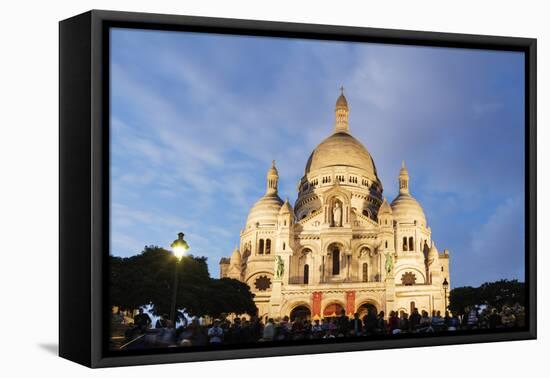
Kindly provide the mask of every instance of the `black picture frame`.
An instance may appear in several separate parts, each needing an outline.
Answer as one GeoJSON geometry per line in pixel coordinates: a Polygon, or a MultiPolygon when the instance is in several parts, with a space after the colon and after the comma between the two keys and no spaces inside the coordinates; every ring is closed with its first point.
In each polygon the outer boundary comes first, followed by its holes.
{"type": "Polygon", "coordinates": [[[59,101],[60,153],[59,294],[59,356],[90,367],[99,367],[244,358],[379,349],[535,339],[537,334],[536,327],[536,94],[536,39],[351,27],[229,19],[93,10],[60,22],[59,27],[59,101]],[[112,27],[191,31],[197,32],[346,41],[355,41],[462,48],[521,51],[525,53],[525,123],[526,247],[525,274],[527,291],[527,329],[514,332],[492,332],[446,336],[405,338],[305,345],[287,344],[283,346],[244,347],[237,349],[222,349],[184,352],[163,350],[139,355],[108,355],[104,334],[107,324],[106,284],[108,276],[106,265],[109,247],[109,149],[109,45],[108,30],[112,27]]]}

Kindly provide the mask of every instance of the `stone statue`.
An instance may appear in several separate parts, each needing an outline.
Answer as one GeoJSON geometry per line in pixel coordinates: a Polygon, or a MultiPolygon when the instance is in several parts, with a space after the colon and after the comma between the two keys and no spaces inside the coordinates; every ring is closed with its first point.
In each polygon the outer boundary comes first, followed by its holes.
{"type": "Polygon", "coordinates": [[[276,266],[275,273],[275,278],[277,279],[281,279],[284,273],[284,262],[281,256],[276,256],[275,262],[276,266]]]}
{"type": "Polygon", "coordinates": [[[393,257],[392,253],[388,252],[389,253],[385,253],[385,259],[386,257],[385,264],[385,269],[387,274],[389,274],[392,272],[394,263],[393,257]]]}
{"type": "Polygon", "coordinates": [[[342,209],[339,202],[336,202],[333,209],[333,216],[334,226],[337,227],[341,227],[342,225],[342,209]]]}

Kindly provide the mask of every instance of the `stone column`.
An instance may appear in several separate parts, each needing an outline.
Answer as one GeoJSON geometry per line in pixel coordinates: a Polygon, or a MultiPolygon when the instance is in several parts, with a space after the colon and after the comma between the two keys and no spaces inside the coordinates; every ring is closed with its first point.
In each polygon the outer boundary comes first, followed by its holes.
{"type": "Polygon", "coordinates": [[[285,315],[281,314],[282,298],[282,283],[280,279],[274,279],[272,286],[272,290],[269,305],[270,309],[269,314],[270,317],[277,317],[285,315]]]}
{"type": "Polygon", "coordinates": [[[283,253],[285,254],[281,254],[284,264],[284,268],[282,280],[282,283],[287,285],[289,284],[290,272],[290,254],[288,253],[283,253]]]}
{"type": "Polygon", "coordinates": [[[392,272],[388,274],[386,272],[385,283],[385,288],[386,304],[385,313],[387,317],[391,311],[395,310],[395,280],[394,276],[393,271],[392,272]]]}
{"type": "Polygon", "coordinates": [[[321,263],[321,272],[320,283],[324,283],[326,279],[326,268],[325,270],[326,262],[326,256],[324,253],[321,257],[322,262],[321,263]]]}
{"type": "Polygon", "coordinates": [[[350,277],[351,271],[351,262],[352,258],[351,251],[346,251],[345,255],[346,269],[346,281],[351,281],[351,275],[350,277]]]}

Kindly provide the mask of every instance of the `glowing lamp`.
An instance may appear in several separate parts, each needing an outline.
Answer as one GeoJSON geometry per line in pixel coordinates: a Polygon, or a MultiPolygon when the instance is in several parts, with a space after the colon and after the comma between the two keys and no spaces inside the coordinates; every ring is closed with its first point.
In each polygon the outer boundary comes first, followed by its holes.
{"type": "Polygon", "coordinates": [[[181,232],[179,233],[178,234],[178,239],[174,240],[174,241],[171,245],[172,250],[174,254],[178,260],[181,260],[185,253],[190,248],[187,242],[183,239],[184,235],[185,234],[181,232]]]}

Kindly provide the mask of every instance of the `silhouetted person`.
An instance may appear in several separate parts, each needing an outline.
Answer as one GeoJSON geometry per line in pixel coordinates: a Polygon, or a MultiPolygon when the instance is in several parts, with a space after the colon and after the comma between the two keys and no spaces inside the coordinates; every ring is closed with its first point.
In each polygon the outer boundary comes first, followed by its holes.
{"type": "Polygon", "coordinates": [[[135,326],[139,329],[140,332],[145,332],[146,329],[151,325],[152,321],[148,314],[144,313],[143,309],[139,307],[138,313],[134,318],[134,322],[135,326]]]}
{"type": "Polygon", "coordinates": [[[337,321],[338,329],[339,333],[346,335],[348,331],[349,321],[348,316],[347,318],[345,309],[342,309],[337,321]]]}
{"type": "Polygon", "coordinates": [[[367,314],[363,319],[364,326],[365,330],[365,335],[369,336],[374,334],[376,329],[377,321],[376,315],[374,311],[370,307],[367,314]]]}
{"type": "Polygon", "coordinates": [[[168,320],[168,315],[166,314],[164,314],[156,321],[155,326],[156,329],[168,328],[169,323],[168,320]]]}
{"type": "Polygon", "coordinates": [[[414,308],[413,312],[409,318],[410,324],[411,329],[414,330],[418,329],[418,328],[420,324],[421,316],[418,310],[418,308],[414,308]]]}
{"type": "Polygon", "coordinates": [[[357,313],[355,313],[353,318],[350,323],[350,328],[352,331],[354,336],[361,336],[363,333],[362,326],[362,322],[359,318],[359,314],[357,313]]]}

